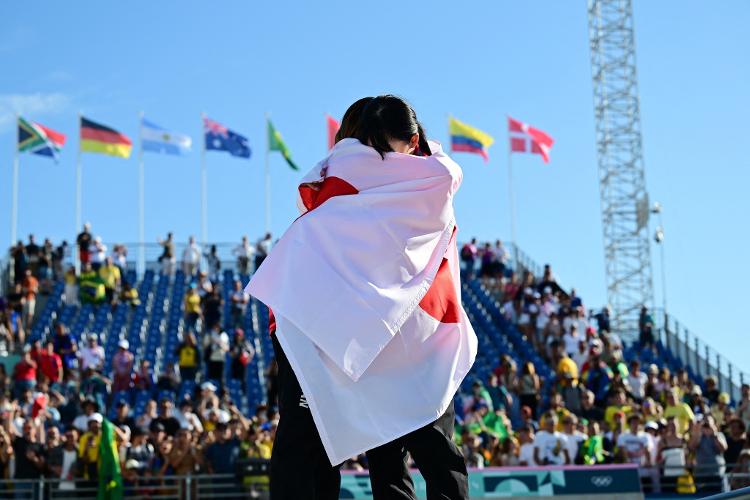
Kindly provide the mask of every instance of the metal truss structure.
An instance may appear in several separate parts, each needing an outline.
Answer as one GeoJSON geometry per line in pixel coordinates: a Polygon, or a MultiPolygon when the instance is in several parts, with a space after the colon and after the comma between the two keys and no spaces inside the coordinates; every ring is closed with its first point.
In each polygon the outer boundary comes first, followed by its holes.
{"type": "Polygon", "coordinates": [[[629,339],[637,335],[639,312],[642,305],[652,306],[653,300],[653,289],[648,222],[649,204],[644,172],[632,9],[631,0],[588,0],[589,35],[591,55],[599,178],[608,300],[612,308],[612,330],[629,339]]]}

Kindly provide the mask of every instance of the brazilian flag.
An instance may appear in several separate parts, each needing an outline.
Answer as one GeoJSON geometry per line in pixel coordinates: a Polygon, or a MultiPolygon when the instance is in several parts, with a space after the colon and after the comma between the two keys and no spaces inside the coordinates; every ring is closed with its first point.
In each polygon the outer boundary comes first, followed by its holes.
{"type": "Polygon", "coordinates": [[[299,170],[298,166],[292,161],[290,152],[282,138],[281,134],[274,127],[270,120],[268,120],[268,151],[279,151],[282,155],[290,167],[294,170],[299,170]]]}
{"type": "Polygon", "coordinates": [[[123,499],[123,485],[118,451],[117,450],[114,432],[114,426],[108,419],[104,419],[102,424],[99,454],[99,468],[98,470],[99,480],[97,496],[97,500],[118,500],[123,499]]]}

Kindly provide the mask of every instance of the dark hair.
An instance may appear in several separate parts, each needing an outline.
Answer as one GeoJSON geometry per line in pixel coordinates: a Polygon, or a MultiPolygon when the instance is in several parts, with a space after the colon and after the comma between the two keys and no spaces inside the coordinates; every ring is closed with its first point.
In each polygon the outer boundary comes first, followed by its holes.
{"type": "Polygon", "coordinates": [[[369,96],[360,99],[355,102],[347,109],[342,118],[339,129],[335,135],[334,142],[338,142],[342,139],[356,137],[358,132],[358,128],[363,110],[368,103],[375,98],[369,96]]]}
{"type": "Polygon", "coordinates": [[[393,151],[388,141],[392,139],[410,141],[414,134],[419,134],[419,154],[430,156],[431,152],[426,140],[423,128],[417,119],[415,111],[405,100],[393,95],[383,95],[374,98],[367,103],[362,112],[356,137],[361,143],[372,147],[384,158],[385,153],[393,151]]]}

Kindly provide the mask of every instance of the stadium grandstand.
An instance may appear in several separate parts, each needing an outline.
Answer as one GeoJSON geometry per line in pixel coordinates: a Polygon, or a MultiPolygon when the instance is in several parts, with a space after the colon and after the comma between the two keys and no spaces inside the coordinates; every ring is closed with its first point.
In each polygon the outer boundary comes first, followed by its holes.
{"type": "MultiPolygon", "coordinates": [[[[252,244],[245,236],[240,243],[201,246],[192,240],[178,245],[171,237],[147,249],[145,270],[138,276],[125,244],[108,245],[87,226],[73,244],[29,240],[12,247],[2,268],[3,295],[0,304],[0,456],[0,494],[28,498],[96,495],[102,420],[114,422],[126,495],[192,498],[263,497],[267,492],[267,472],[278,414],[275,407],[277,374],[268,328],[268,309],[242,290],[273,244],[270,233],[252,244]]],[[[646,496],[706,493],[750,485],[750,445],[744,429],[750,424],[750,391],[743,374],[662,313],[642,308],[638,338],[622,338],[610,328],[607,307],[592,308],[576,290],[556,281],[551,265],[540,266],[518,249],[498,242],[479,244],[474,239],[461,247],[463,303],[479,339],[479,357],[456,397],[456,440],[473,472],[492,467],[532,468],[540,466],[581,467],[625,463],[636,467],[646,496]]],[[[343,471],[367,471],[365,455],[348,459],[343,471]]]]}

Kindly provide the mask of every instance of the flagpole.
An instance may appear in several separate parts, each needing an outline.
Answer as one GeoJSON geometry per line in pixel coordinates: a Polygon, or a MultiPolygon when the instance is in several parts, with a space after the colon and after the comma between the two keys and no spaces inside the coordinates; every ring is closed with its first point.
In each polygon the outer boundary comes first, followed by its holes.
{"type": "Polygon", "coordinates": [[[19,171],[19,147],[20,139],[19,118],[19,114],[15,113],[16,135],[16,142],[14,152],[13,168],[12,191],[11,229],[10,247],[14,246],[17,240],[17,228],[18,206],[18,193],[19,171]]]}
{"type": "Polygon", "coordinates": [[[508,187],[509,193],[510,215],[511,235],[515,256],[517,256],[516,222],[515,204],[513,186],[512,163],[512,149],[510,143],[510,138],[508,138],[508,187]]]}
{"type": "Polygon", "coordinates": [[[143,156],[142,124],[144,116],[144,111],[139,112],[139,147],[138,152],[139,174],[139,249],[137,271],[137,276],[143,276],[145,269],[145,170],[143,156]]]}
{"type": "Polygon", "coordinates": [[[271,232],[271,189],[270,166],[269,160],[270,152],[270,141],[268,125],[270,116],[269,113],[265,113],[266,127],[265,125],[266,131],[265,131],[267,138],[266,142],[265,161],[265,225],[266,233],[271,232]]]}
{"type": "MultiPolygon", "coordinates": [[[[201,237],[204,247],[207,243],[208,238],[207,203],[207,174],[205,158],[206,151],[205,138],[205,129],[204,131],[201,152],[201,237]]],[[[204,128],[205,113],[201,113],[201,127],[204,128]]]]}
{"type": "Polygon", "coordinates": [[[450,126],[452,116],[449,112],[447,115],[447,134],[448,132],[446,143],[446,144],[451,145],[449,146],[452,153],[452,143],[451,139],[450,126]]]}
{"type": "MultiPolygon", "coordinates": [[[[82,181],[81,148],[81,133],[82,115],[79,111],[78,115],[79,129],[79,139],[76,163],[76,201],[75,228],[74,235],[82,228],[82,187],[81,189],[82,181]]],[[[80,251],[77,251],[74,258],[76,273],[80,273],[81,268],[80,255],[80,251]]]]}

